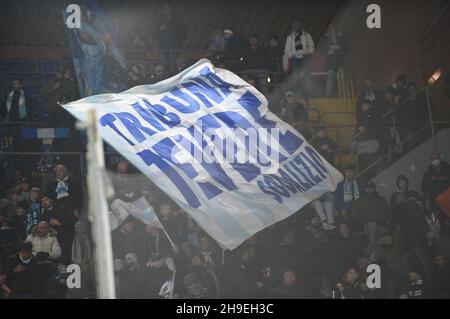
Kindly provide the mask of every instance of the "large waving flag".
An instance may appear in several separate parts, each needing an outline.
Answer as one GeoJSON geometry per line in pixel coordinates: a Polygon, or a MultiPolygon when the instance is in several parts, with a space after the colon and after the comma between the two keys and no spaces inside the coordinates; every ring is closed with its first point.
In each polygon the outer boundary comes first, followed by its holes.
{"type": "Polygon", "coordinates": [[[269,111],[266,98],[253,87],[230,71],[216,68],[207,60],[203,59],[174,77],[153,85],[138,86],[118,94],[105,94],[89,97],[64,105],[65,109],[85,123],[88,108],[96,107],[100,133],[104,140],[111,145],[164,191],[224,248],[233,249],[255,233],[291,215],[326,192],[333,191],[342,179],[342,175],[319,155],[297,131],[269,111]]]}
{"type": "MultiPolygon", "coordinates": [[[[101,93],[119,92],[128,88],[126,81],[126,65],[124,56],[117,47],[117,39],[118,29],[113,19],[93,0],[81,0],[81,19],[80,28],[67,28],[69,43],[72,54],[74,67],[77,77],[80,94],[83,97],[101,93]]],[[[64,21],[67,21],[70,14],[66,9],[70,2],[66,0],[60,0],[61,8],[64,21]]]]}

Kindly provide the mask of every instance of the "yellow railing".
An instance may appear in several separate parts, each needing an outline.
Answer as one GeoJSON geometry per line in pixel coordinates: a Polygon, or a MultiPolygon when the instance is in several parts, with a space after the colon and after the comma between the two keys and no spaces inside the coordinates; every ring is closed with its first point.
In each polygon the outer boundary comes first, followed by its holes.
{"type": "Polygon", "coordinates": [[[337,72],[337,76],[338,88],[339,98],[343,99],[344,103],[346,106],[348,110],[355,111],[356,100],[355,95],[353,83],[351,79],[346,78],[344,69],[340,68],[339,68],[337,72]]]}

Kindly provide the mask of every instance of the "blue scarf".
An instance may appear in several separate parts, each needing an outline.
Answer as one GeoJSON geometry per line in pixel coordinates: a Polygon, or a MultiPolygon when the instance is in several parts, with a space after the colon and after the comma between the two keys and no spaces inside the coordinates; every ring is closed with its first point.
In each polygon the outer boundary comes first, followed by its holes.
{"type": "MultiPolygon", "coordinates": [[[[25,95],[23,90],[20,90],[20,95],[18,103],[18,107],[19,119],[24,119],[28,116],[27,115],[25,100],[25,95]]],[[[8,94],[8,95],[6,103],[7,109],[7,111],[8,115],[11,110],[12,106],[12,102],[14,94],[14,90],[8,94]]]]}
{"type": "Polygon", "coordinates": [[[31,202],[30,205],[30,210],[27,215],[26,220],[26,234],[29,235],[32,231],[33,227],[37,225],[38,224],[38,220],[40,213],[40,206],[39,202],[31,202]]]}
{"type": "Polygon", "coordinates": [[[55,191],[56,193],[56,199],[58,200],[69,196],[68,190],[68,186],[67,179],[68,181],[68,177],[67,175],[64,179],[58,180],[58,183],[55,191]]]}
{"type": "Polygon", "coordinates": [[[301,38],[302,33],[297,33],[299,32],[295,33],[295,49],[296,51],[303,50],[303,44],[301,38]]]}
{"type": "Polygon", "coordinates": [[[347,178],[345,178],[343,186],[344,200],[344,202],[347,202],[359,199],[360,198],[360,194],[358,184],[355,178],[352,184],[349,182],[347,178]],[[352,189],[353,187],[353,191],[352,193],[352,189]]]}

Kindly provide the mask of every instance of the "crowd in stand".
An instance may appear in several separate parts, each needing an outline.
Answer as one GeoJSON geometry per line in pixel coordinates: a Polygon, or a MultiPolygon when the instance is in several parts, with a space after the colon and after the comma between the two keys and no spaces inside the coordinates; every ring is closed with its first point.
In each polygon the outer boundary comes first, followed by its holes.
{"type": "MultiPolygon", "coordinates": [[[[397,189],[388,200],[377,193],[375,182],[357,179],[357,169],[351,163],[341,168],[345,178],[333,193],[325,194],[289,218],[253,236],[234,251],[224,251],[196,225],[195,221],[123,159],[117,161],[111,174],[116,198],[130,203],[143,196],[154,209],[165,230],[145,224],[133,217],[128,217],[111,232],[112,237],[117,293],[119,298],[333,298],[337,299],[384,298],[450,298],[450,225],[447,217],[436,203],[436,198],[450,188],[450,167],[436,151],[431,156],[420,190],[410,189],[407,176],[398,175],[397,189]],[[381,288],[368,288],[367,283],[367,266],[374,263],[381,267],[381,288]]],[[[62,161],[49,165],[53,172],[45,178],[30,179],[30,162],[17,159],[14,174],[2,159],[0,169],[0,298],[86,298],[95,296],[93,246],[82,186],[84,177],[76,166],[62,161]],[[82,284],[80,289],[67,289],[67,265],[75,263],[82,269],[82,284]]],[[[328,136],[326,126],[319,125],[310,133],[308,108],[299,102],[300,91],[307,104],[311,91],[310,61],[315,49],[313,38],[295,21],[283,47],[277,37],[270,37],[267,49],[261,45],[258,35],[251,35],[248,40],[232,29],[214,32],[210,47],[213,63],[241,74],[243,78],[269,96],[268,78],[282,86],[283,101],[270,104],[271,109],[300,132],[333,166],[338,148],[336,141],[328,136]]],[[[356,100],[357,129],[351,148],[359,155],[359,171],[367,168],[385,151],[410,147],[401,143],[411,137],[427,123],[428,111],[426,97],[416,84],[399,75],[393,85],[380,90],[368,79],[356,100]]],[[[72,71],[63,66],[43,88],[51,126],[73,126],[73,122],[56,103],[77,99],[72,71]]],[[[345,42],[341,34],[331,25],[326,34],[323,49],[327,57],[326,65],[327,77],[324,93],[327,97],[334,96],[337,69],[345,68],[345,42]]],[[[3,102],[1,117],[7,122],[29,121],[38,118],[21,82],[17,79],[3,102]]],[[[128,73],[130,86],[158,82],[185,68],[187,63],[168,51],[163,63],[156,65],[150,78],[140,64],[132,66],[128,73]]],[[[180,48],[186,36],[182,21],[173,15],[169,6],[165,6],[157,32],[161,49],[175,50],[180,48]]],[[[135,44],[141,41],[136,33],[135,44]]]]}
{"type": "MultiPolygon", "coordinates": [[[[397,180],[397,191],[393,193],[389,201],[377,193],[375,183],[357,180],[355,166],[347,165],[343,171],[345,178],[338,186],[335,192],[324,195],[289,218],[253,236],[234,251],[222,251],[209,236],[200,229],[192,219],[123,159],[119,160],[112,179],[116,198],[129,203],[143,196],[155,210],[165,230],[145,224],[133,217],[127,217],[112,233],[118,296],[122,298],[164,298],[170,296],[177,298],[374,298],[450,298],[450,266],[448,259],[450,236],[448,222],[435,203],[435,199],[450,187],[450,166],[435,152],[424,176],[420,192],[409,188],[408,177],[400,175],[397,180]],[[381,289],[367,288],[367,266],[374,263],[381,267],[381,289]],[[170,282],[175,282],[174,290],[170,289],[170,282]]],[[[0,262],[1,286],[0,295],[4,298],[49,298],[92,297],[94,289],[93,252],[89,221],[81,206],[83,202],[80,182],[69,172],[64,164],[58,163],[55,168],[54,182],[30,183],[18,169],[14,180],[1,192],[0,225],[0,262]],[[72,263],[78,264],[83,271],[82,289],[68,289],[64,283],[67,277],[66,266],[72,263]]]]}

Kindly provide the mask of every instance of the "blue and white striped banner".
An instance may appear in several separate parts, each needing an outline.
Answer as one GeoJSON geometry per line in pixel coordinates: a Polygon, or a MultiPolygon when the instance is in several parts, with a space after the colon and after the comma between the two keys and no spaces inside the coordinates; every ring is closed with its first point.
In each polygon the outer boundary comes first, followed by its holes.
{"type": "Polygon", "coordinates": [[[343,176],[316,152],[298,132],[269,111],[266,98],[252,86],[231,72],[216,68],[207,60],[200,60],[196,64],[171,78],[153,85],[139,86],[118,94],[105,94],[89,97],[64,105],[65,109],[85,123],[89,107],[95,107],[102,137],[173,199],[182,208],[193,217],[196,222],[224,248],[233,249],[255,233],[291,215],[326,192],[333,191],[343,176]]]}

